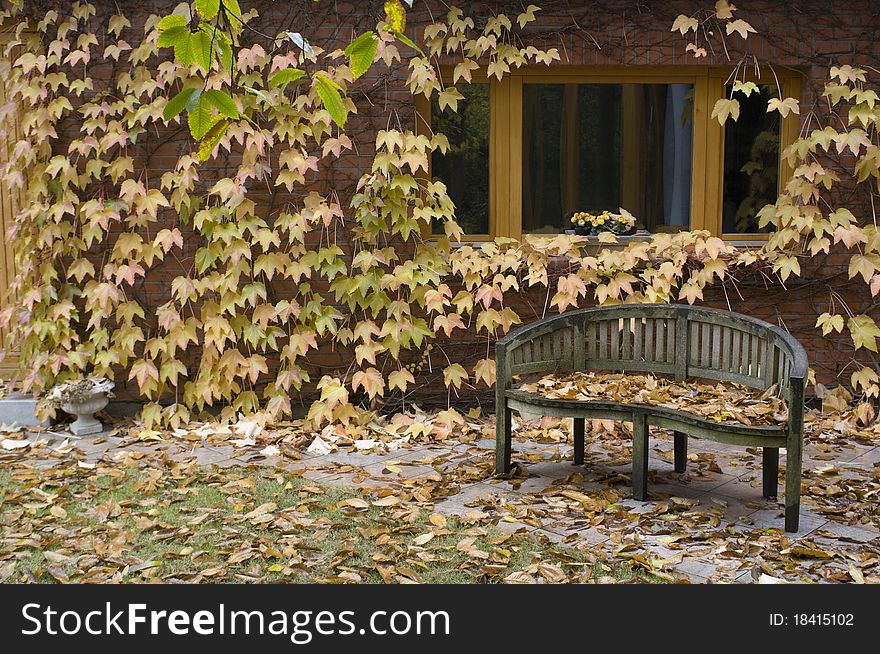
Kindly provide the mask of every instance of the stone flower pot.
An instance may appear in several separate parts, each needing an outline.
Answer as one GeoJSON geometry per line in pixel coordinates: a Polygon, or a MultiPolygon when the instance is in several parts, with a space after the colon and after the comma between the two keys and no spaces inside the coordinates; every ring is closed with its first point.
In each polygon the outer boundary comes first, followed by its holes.
{"type": "Polygon", "coordinates": [[[105,391],[97,388],[90,397],[84,399],[63,404],[61,408],[66,412],[78,418],[69,426],[71,433],[78,436],[93,434],[103,431],[103,425],[98,419],[94,417],[94,413],[101,410],[107,406],[109,399],[105,391]]]}

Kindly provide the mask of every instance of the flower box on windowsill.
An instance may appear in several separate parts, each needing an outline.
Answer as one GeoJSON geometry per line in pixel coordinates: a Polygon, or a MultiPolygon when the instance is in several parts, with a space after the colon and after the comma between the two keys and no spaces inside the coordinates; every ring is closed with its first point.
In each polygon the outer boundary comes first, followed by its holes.
{"type": "MultiPolygon", "coordinates": [[[[646,240],[652,235],[648,230],[637,230],[630,234],[613,234],[617,239],[622,241],[635,240],[635,241],[646,240]]],[[[582,230],[567,229],[563,232],[568,235],[576,235],[587,236],[591,241],[599,242],[599,236],[587,233],[577,233],[582,230]]]]}

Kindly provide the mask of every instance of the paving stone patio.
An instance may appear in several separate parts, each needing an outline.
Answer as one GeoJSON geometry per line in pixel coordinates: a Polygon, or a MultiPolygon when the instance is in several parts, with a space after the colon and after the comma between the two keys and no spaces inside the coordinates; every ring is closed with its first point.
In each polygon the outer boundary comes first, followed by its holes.
{"type": "MultiPolygon", "coordinates": [[[[602,557],[622,558],[672,579],[696,582],[751,582],[757,579],[820,580],[843,574],[849,561],[860,561],[867,581],[880,581],[880,533],[875,516],[854,521],[846,505],[817,506],[805,492],[798,534],[783,534],[782,489],[778,500],[766,500],[761,496],[760,449],[746,450],[690,439],[688,472],[673,472],[671,435],[653,433],[649,478],[650,502],[638,502],[631,499],[628,437],[621,435],[588,438],[586,461],[583,466],[573,466],[571,446],[563,442],[537,442],[519,434],[515,436],[513,460],[519,464],[508,479],[493,476],[494,439],[463,441],[452,439],[437,443],[416,443],[392,452],[381,448],[363,453],[347,447],[322,455],[299,449],[262,454],[265,443],[241,447],[210,440],[194,441],[167,438],[144,441],[116,434],[77,438],[63,432],[30,431],[26,438],[48,444],[53,456],[24,461],[43,469],[73,455],[86,467],[100,461],[160,456],[172,461],[193,460],[200,465],[233,466],[264,466],[326,484],[369,489],[392,488],[441,513],[490,517],[502,529],[526,533],[549,543],[558,543],[602,557]]],[[[877,489],[880,446],[839,440],[831,446],[823,442],[807,444],[804,463],[806,484],[847,481],[877,489]]],[[[880,502],[875,490],[868,501],[880,502]]]]}

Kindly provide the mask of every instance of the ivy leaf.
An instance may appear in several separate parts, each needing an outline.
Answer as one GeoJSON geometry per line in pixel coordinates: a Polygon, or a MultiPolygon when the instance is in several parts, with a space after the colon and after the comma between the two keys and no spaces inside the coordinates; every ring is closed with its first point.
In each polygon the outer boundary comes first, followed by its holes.
{"type": "Polygon", "coordinates": [[[683,35],[687,34],[688,32],[692,30],[696,32],[699,25],[698,19],[681,14],[674,20],[671,30],[673,32],[678,31],[683,35]]]}
{"type": "Polygon", "coordinates": [[[487,386],[491,387],[495,383],[496,377],[496,362],[492,359],[483,359],[476,364],[474,368],[474,377],[476,382],[484,381],[487,386]]]}
{"type": "Polygon", "coordinates": [[[279,71],[270,78],[269,84],[270,88],[284,87],[289,83],[293,82],[301,78],[305,75],[304,71],[294,68],[287,68],[279,71]]]}
{"type": "Polygon", "coordinates": [[[195,0],[195,6],[200,16],[206,20],[210,20],[216,17],[219,11],[220,5],[220,0],[195,0]]]}
{"type": "Polygon", "coordinates": [[[712,111],[711,118],[717,118],[720,124],[724,125],[728,118],[732,118],[736,122],[740,114],[740,105],[738,100],[734,99],[728,99],[722,98],[717,101],[712,111]]]}
{"type": "Polygon", "coordinates": [[[768,102],[767,114],[775,110],[779,112],[783,118],[787,117],[790,113],[799,114],[799,102],[793,98],[778,99],[780,98],[771,98],[768,102]]]}
{"type": "Polygon", "coordinates": [[[756,33],[756,30],[747,22],[741,19],[737,19],[726,23],[725,28],[726,33],[728,36],[735,32],[739,33],[742,39],[747,39],[749,33],[756,33]]]}
{"type": "Polygon", "coordinates": [[[347,111],[343,103],[342,97],[340,93],[340,87],[322,74],[319,73],[315,75],[315,83],[316,89],[325,109],[329,112],[332,119],[338,126],[343,127],[347,119],[347,111]]]}
{"type": "Polygon", "coordinates": [[[204,70],[209,72],[212,68],[213,50],[214,50],[211,36],[203,31],[199,31],[190,35],[190,47],[194,60],[202,66],[204,70]]]}
{"type": "Polygon", "coordinates": [[[453,365],[446,367],[443,372],[444,382],[447,388],[453,385],[456,389],[460,388],[462,381],[466,381],[468,378],[468,374],[460,364],[453,364],[453,365]]]}
{"type": "Polygon", "coordinates": [[[751,93],[759,91],[759,87],[754,82],[750,81],[744,82],[738,79],[733,86],[733,92],[741,92],[748,97],[752,94],[751,93]]]}
{"type": "Polygon", "coordinates": [[[201,141],[213,125],[211,103],[206,100],[203,95],[194,108],[190,112],[188,118],[188,123],[192,137],[197,141],[201,141]]]}
{"type": "Polygon", "coordinates": [[[799,260],[794,256],[779,256],[774,263],[773,271],[779,274],[781,281],[785,282],[792,273],[798,276],[801,274],[801,270],[799,260]]]}
{"type": "Polygon", "coordinates": [[[878,351],[875,339],[880,335],[880,331],[873,319],[866,315],[859,315],[849,319],[848,325],[854,345],[857,350],[863,347],[874,352],[878,351]]]}
{"type": "Polygon", "coordinates": [[[362,34],[350,44],[346,48],[344,52],[350,59],[350,64],[353,76],[356,79],[363,75],[372,66],[378,47],[378,40],[376,36],[371,30],[362,34]]]}
{"type": "Polygon", "coordinates": [[[160,47],[176,47],[179,42],[184,39],[188,40],[190,32],[185,26],[174,26],[161,32],[156,43],[160,47]]]}
{"type": "Polygon", "coordinates": [[[238,119],[240,116],[238,109],[234,101],[230,95],[224,91],[211,89],[203,92],[203,97],[223,115],[234,120],[238,119]]]}
{"type": "Polygon", "coordinates": [[[208,130],[199,146],[198,153],[198,158],[200,162],[204,162],[209,159],[213,150],[223,137],[228,129],[228,121],[218,116],[212,127],[208,130]]]}
{"type": "Polygon", "coordinates": [[[415,383],[414,377],[410,371],[405,368],[390,372],[388,379],[388,388],[391,389],[397,388],[403,392],[405,392],[408,385],[415,383]]]}
{"type": "Polygon", "coordinates": [[[365,371],[359,371],[354,373],[352,377],[352,388],[356,390],[360,387],[362,387],[371,400],[377,395],[384,396],[385,383],[381,373],[376,369],[371,367],[365,371]]]}
{"type": "Polygon", "coordinates": [[[819,316],[815,326],[822,329],[823,336],[827,336],[832,330],[841,333],[844,327],[844,316],[837,314],[833,315],[826,312],[819,316]]]}
{"type": "Polygon", "coordinates": [[[163,118],[168,122],[183,112],[190,98],[196,89],[190,88],[182,91],[169,100],[163,111],[163,118]]]}

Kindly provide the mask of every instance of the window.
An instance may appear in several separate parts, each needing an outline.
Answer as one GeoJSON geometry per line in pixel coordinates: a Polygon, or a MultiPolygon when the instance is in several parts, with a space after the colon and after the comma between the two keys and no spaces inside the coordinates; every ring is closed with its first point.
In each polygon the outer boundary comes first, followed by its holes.
{"type": "MultiPolygon", "coordinates": [[[[781,121],[779,112],[767,112],[768,100],[778,96],[777,87],[762,85],[759,90],[745,97],[741,94],[737,95],[740,105],[740,116],[736,122],[731,121],[725,125],[722,220],[723,232],[731,234],[746,234],[760,232],[756,215],[766,204],[777,202],[779,187],[781,121]]],[[[731,93],[733,87],[727,86],[727,94],[731,93]]]]}
{"type": "Polygon", "coordinates": [[[637,218],[637,227],[652,233],[701,228],[737,240],[762,239],[755,214],[766,204],[774,202],[792,172],[780,154],[797,136],[800,118],[792,113],[783,120],[777,112],[767,113],[768,100],[779,95],[800,97],[798,75],[781,71],[757,81],[759,90],[746,97],[738,93],[741,109],[739,120],[722,126],[710,115],[715,102],[730,93],[730,70],[692,67],[614,67],[588,68],[559,66],[522,69],[500,81],[492,79],[456,86],[463,95],[458,114],[430,106],[419,106],[421,128],[444,132],[450,140],[450,152],[432,155],[431,177],[444,181],[457,208],[457,218],[469,240],[484,240],[498,236],[520,237],[524,234],[557,234],[569,227],[568,220],[573,212],[626,209],[637,218]]]}
{"type": "MultiPolygon", "coordinates": [[[[489,180],[490,88],[488,83],[461,85],[460,91],[465,98],[458,103],[457,113],[446,106],[445,111],[441,110],[435,100],[431,107],[432,129],[445,134],[449,141],[449,150],[444,154],[437,152],[432,156],[431,167],[432,178],[443,180],[456,207],[456,219],[467,235],[481,235],[490,233],[489,211],[489,180]]],[[[434,230],[443,232],[439,225],[435,225],[434,230]]]]}
{"type": "Polygon", "coordinates": [[[557,233],[569,227],[568,220],[573,213],[581,211],[599,212],[624,208],[638,218],[637,227],[653,231],[678,231],[690,227],[692,161],[693,157],[693,84],[539,84],[523,85],[522,154],[522,233],[557,233]]]}

